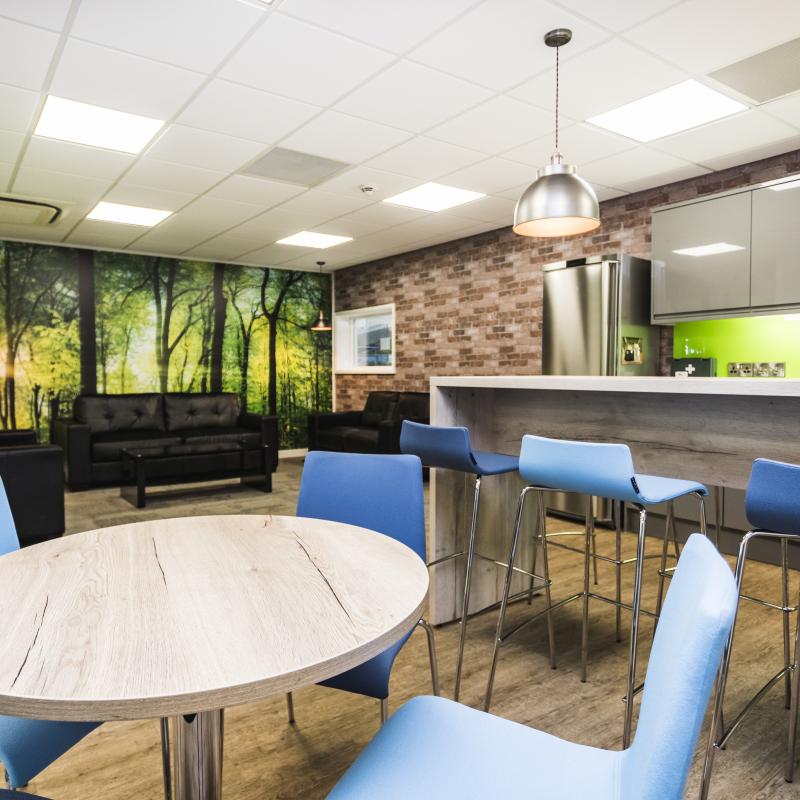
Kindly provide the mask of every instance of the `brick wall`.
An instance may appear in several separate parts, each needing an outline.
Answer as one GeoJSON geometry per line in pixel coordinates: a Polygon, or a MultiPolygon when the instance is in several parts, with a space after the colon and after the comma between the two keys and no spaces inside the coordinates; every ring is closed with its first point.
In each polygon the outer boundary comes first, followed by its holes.
{"type": "MultiPolygon", "coordinates": [[[[341,270],[335,275],[335,295],[337,311],[392,302],[396,303],[396,375],[336,375],[336,400],[338,410],[361,408],[368,391],[375,389],[427,390],[429,377],[436,375],[540,374],[541,366],[542,266],[548,262],[614,252],[649,258],[651,251],[650,221],[652,208],[800,172],[800,150],[601,203],[601,226],[595,233],[567,239],[542,240],[519,237],[507,228],[341,270]]],[[[662,370],[668,371],[671,352],[671,329],[665,328],[661,344],[662,370]]]]}

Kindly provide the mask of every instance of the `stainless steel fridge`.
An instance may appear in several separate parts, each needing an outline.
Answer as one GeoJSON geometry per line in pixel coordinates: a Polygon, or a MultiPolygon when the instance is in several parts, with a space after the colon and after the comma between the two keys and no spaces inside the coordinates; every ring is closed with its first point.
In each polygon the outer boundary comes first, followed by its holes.
{"type": "MultiPolygon", "coordinates": [[[[616,254],[555,263],[545,266],[543,317],[543,373],[547,375],[656,375],[658,367],[660,332],[658,327],[650,324],[651,283],[651,263],[636,257],[616,254]]],[[[584,499],[573,495],[553,494],[547,505],[553,512],[569,516],[584,516],[584,499]]],[[[612,521],[611,503],[598,499],[594,514],[599,521],[612,521]]]]}

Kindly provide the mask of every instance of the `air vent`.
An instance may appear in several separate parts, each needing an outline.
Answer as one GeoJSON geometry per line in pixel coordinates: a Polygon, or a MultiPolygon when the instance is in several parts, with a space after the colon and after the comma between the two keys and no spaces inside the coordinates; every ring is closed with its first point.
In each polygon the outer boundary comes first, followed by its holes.
{"type": "Polygon", "coordinates": [[[785,43],[710,73],[709,77],[727,86],[759,103],[764,103],[800,89],[800,38],[785,43]]]}
{"type": "Polygon", "coordinates": [[[313,187],[335,174],[350,166],[346,163],[283,148],[275,147],[263,157],[241,171],[242,174],[290,183],[306,187],[313,187]]]}
{"type": "Polygon", "coordinates": [[[10,197],[0,197],[0,224],[17,225],[44,225],[53,224],[61,214],[61,209],[54,205],[43,202],[10,197]]]}

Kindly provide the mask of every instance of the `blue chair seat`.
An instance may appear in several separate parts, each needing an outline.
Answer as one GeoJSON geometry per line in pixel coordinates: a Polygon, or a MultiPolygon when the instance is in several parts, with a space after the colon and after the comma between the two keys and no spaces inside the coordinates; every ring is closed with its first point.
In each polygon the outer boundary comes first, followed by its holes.
{"type": "Polygon", "coordinates": [[[674,500],[680,497],[695,493],[707,496],[708,492],[705,486],[699,482],[648,475],[636,474],[634,477],[639,488],[639,494],[644,505],[657,504],[674,500]]]}
{"type": "Polygon", "coordinates": [[[44,798],[21,792],[4,789],[0,789],[0,800],[47,800],[44,798]]]}
{"type": "Polygon", "coordinates": [[[571,743],[550,735],[443,698],[416,697],[395,713],[329,795],[330,800],[407,800],[411,798],[546,798],[550,800],[574,800],[579,797],[600,800],[616,798],[621,752],[606,751],[571,743]]]}
{"type": "Polygon", "coordinates": [[[473,451],[473,455],[476,462],[474,472],[482,476],[495,475],[517,471],[519,466],[519,458],[515,456],[491,452],[479,451],[473,451]]]}

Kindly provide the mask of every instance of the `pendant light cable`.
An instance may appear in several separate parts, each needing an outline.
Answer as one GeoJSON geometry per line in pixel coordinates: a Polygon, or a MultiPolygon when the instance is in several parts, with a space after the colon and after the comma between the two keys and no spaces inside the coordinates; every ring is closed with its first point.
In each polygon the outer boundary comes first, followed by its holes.
{"type": "Polygon", "coordinates": [[[559,149],[559,80],[560,66],[559,61],[560,45],[555,48],[556,52],[556,70],[555,93],[555,150],[553,158],[554,163],[561,163],[561,155],[559,149]]]}

